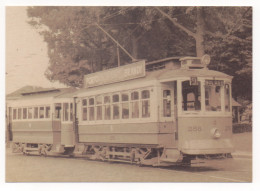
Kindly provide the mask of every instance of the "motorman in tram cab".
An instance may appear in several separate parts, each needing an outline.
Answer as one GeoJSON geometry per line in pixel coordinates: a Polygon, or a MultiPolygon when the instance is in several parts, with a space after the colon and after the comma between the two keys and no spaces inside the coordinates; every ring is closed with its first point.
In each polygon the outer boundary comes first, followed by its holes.
{"type": "Polygon", "coordinates": [[[183,89],[182,93],[183,97],[183,110],[186,111],[197,110],[195,111],[201,110],[201,104],[200,100],[201,98],[200,87],[200,83],[197,84],[199,85],[190,85],[190,82],[188,81],[184,81],[183,84],[183,89]]]}
{"type": "Polygon", "coordinates": [[[221,98],[220,92],[220,88],[221,90],[220,86],[214,86],[211,88],[210,95],[211,99],[210,100],[211,111],[216,111],[221,110],[221,103],[220,96],[221,98]]]}

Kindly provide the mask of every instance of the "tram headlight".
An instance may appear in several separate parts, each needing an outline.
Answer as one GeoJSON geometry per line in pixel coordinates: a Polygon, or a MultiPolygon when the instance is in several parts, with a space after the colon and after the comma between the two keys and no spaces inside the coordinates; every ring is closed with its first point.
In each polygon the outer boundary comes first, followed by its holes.
{"type": "Polygon", "coordinates": [[[213,138],[217,139],[220,138],[221,134],[219,130],[220,129],[214,128],[212,130],[211,128],[211,133],[213,137],[213,138]]]}

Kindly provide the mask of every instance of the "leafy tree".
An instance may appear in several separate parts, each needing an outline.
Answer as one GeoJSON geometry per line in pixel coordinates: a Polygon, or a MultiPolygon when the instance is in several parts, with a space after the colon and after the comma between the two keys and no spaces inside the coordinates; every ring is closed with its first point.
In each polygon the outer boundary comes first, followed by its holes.
{"type": "Polygon", "coordinates": [[[120,49],[117,46],[102,30],[106,31],[114,38],[136,59],[145,59],[150,61],[172,56],[202,56],[205,52],[211,55],[212,61],[209,67],[229,74],[234,76],[233,95],[251,99],[252,73],[252,11],[250,7],[141,7],[28,7],[28,15],[31,19],[30,24],[40,29],[43,36],[48,45],[48,52],[50,59],[50,64],[49,68],[46,72],[46,76],[51,80],[57,80],[71,86],[82,86],[83,82],[83,76],[88,73],[116,66],[119,59],[121,65],[131,62],[131,58],[120,49]]]}
{"type": "Polygon", "coordinates": [[[215,17],[217,22],[213,25],[210,26],[211,30],[216,32],[205,37],[206,45],[207,52],[212,56],[212,63],[209,68],[213,69],[218,70],[233,76],[233,96],[236,100],[238,97],[251,100],[252,98],[252,11],[251,7],[216,7],[215,13],[219,13],[215,17]]]}
{"type": "Polygon", "coordinates": [[[234,76],[233,83],[233,95],[235,98],[240,97],[251,100],[252,98],[252,11],[251,7],[167,7],[163,8],[154,8],[171,21],[173,25],[181,30],[195,40],[196,48],[196,55],[200,56],[206,53],[210,54],[212,58],[210,68],[224,72],[230,75],[234,76]]]}
{"type": "MultiPolygon", "coordinates": [[[[48,54],[50,58],[50,65],[46,73],[47,78],[54,81],[57,80],[71,86],[82,86],[83,82],[83,76],[88,73],[115,66],[117,62],[117,47],[115,43],[96,26],[96,22],[109,33],[132,54],[132,56],[138,59],[142,59],[153,60],[170,56],[185,55],[194,51],[194,46],[190,48],[191,43],[182,43],[178,35],[182,36],[182,34],[174,29],[166,22],[157,22],[163,19],[157,16],[151,17],[148,13],[155,8],[139,7],[29,7],[27,12],[31,19],[30,24],[38,29],[43,36],[48,45],[48,54]]],[[[119,49],[121,64],[129,63],[132,60],[121,50],[119,49]]]]}
{"type": "Polygon", "coordinates": [[[92,27],[99,19],[99,18],[105,14],[101,7],[28,7],[28,16],[32,18],[30,24],[38,28],[46,41],[48,46],[48,53],[50,60],[50,65],[46,73],[47,78],[54,81],[57,80],[65,84],[72,86],[81,86],[83,82],[83,76],[88,73],[100,70],[104,65],[108,65],[114,62],[110,57],[112,51],[113,53],[114,46],[110,40],[96,27],[92,27]]]}

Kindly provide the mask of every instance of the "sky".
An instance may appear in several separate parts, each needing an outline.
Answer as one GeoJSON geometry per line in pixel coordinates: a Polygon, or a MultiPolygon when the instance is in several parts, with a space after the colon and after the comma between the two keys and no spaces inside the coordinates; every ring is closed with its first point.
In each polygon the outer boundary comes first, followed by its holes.
{"type": "Polygon", "coordinates": [[[28,19],[25,6],[20,7],[6,7],[6,94],[10,93],[18,89],[27,85],[35,86],[48,87],[61,87],[60,83],[52,83],[43,75],[48,66],[49,60],[47,53],[47,44],[43,41],[43,37],[39,35],[36,29],[31,26],[27,23],[28,19]]]}

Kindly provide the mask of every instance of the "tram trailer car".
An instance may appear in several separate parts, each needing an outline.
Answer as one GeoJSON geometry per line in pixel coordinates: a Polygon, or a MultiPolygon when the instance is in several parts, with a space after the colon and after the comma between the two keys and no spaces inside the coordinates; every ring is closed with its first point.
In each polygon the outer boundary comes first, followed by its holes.
{"type": "MultiPolygon", "coordinates": [[[[45,125],[36,125],[44,123],[40,118],[34,118],[22,123],[23,119],[18,119],[20,107],[25,112],[22,105],[9,107],[13,116],[12,127],[14,150],[20,150],[27,152],[33,149],[41,154],[50,154],[54,152],[64,154],[83,155],[92,159],[97,159],[107,161],[121,161],[156,166],[161,165],[184,164],[189,165],[194,159],[223,158],[231,157],[233,151],[232,136],[231,86],[232,77],[220,72],[207,69],[210,59],[207,55],[201,58],[189,57],[181,58],[180,62],[170,62],[162,69],[151,71],[145,71],[148,65],[142,61],[108,70],[86,75],[84,79],[84,88],[76,91],[71,89],[69,93],[58,93],[54,96],[47,93],[46,95],[39,93],[44,101],[36,99],[27,106],[27,118],[29,118],[29,108],[39,105],[39,113],[41,109],[40,103],[47,103],[47,97],[50,96],[50,118],[46,119],[45,125]],[[59,123],[55,122],[56,118],[56,113],[60,113],[59,123]],[[32,125],[35,120],[36,124],[32,125]]],[[[167,58],[160,61],[151,63],[154,65],[163,62],[167,62],[167,58]]],[[[45,106],[44,111],[46,116],[48,110],[45,106]]],[[[20,99],[15,101],[23,104],[20,99]]],[[[24,95],[30,101],[29,95],[24,95]]]]}
{"type": "Polygon", "coordinates": [[[50,89],[39,91],[35,91],[26,93],[22,93],[20,97],[13,99],[7,97],[7,104],[9,112],[8,115],[8,124],[9,138],[12,143],[12,148],[14,152],[19,151],[28,154],[35,151],[42,155],[46,155],[52,150],[53,153],[67,153],[74,149],[75,145],[75,134],[73,120],[73,100],[72,93],[76,91],[74,88],[64,88],[62,89],[50,89]]]}

